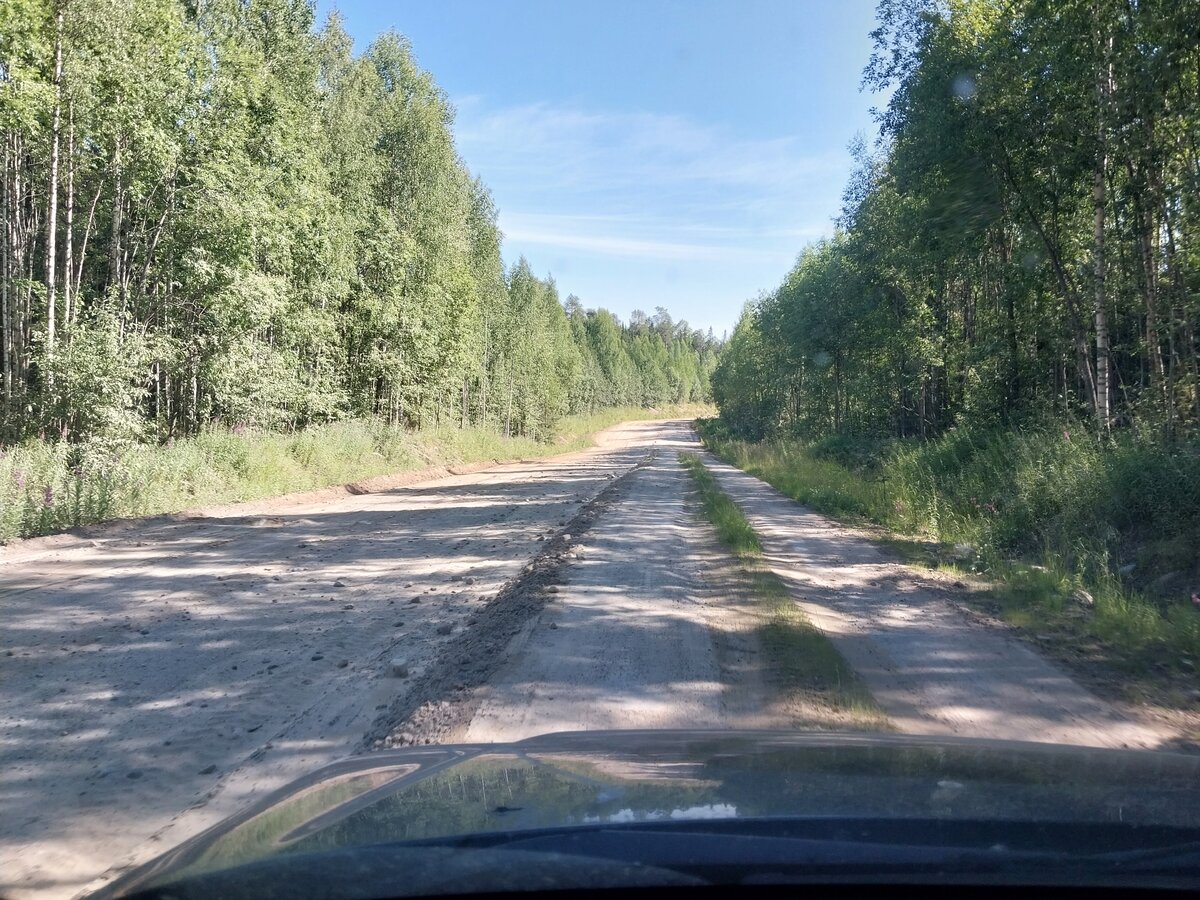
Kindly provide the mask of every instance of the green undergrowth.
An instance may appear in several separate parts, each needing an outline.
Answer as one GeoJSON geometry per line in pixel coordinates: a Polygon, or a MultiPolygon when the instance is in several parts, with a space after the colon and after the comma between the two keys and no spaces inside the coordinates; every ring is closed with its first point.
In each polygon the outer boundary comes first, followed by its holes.
{"type": "Polygon", "coordinates": [[[817,510],[845,521],[875,523],[892,532],[885,542],[908,562],[985,577],[993,586],[987,598],[991,610],[1017,626],[1064,639],[1064,652],[1084,648],[1088,657],[1117,665],[1126,671],[1157,675],[1193,673],[1200,662],[1200,609],[1192,601],[1200,585],[1200,447],[1164,445],[1132,436],[1103,444],[1080,429],[1060,426],[1010,432],[973,433],[965,428],[924,443],[837,438],[818,442],[779,440],[755,443],[739,440],[714,419],[697,423],[705,443],[718,456],[817,510]]]}
{"type": "Polygon", "coordinates": [[[506,437],[486,427],[444,427],[415,431],[373,420],[345,420],[291,433],[252,429],[211,428],[198,435],[160,445],[130,443],[81,445],[64,442],[32,441],[0,449],[0,542],[61,531],[80,525],[258,499],[355,482],[363,479],[438,466],[546,456],[588,447],[597,431],[625,420],[691,416],[704,408],[678,407],[656,409],[616,408],[561,420],[552,441],[540,442],[526,437],[506,437]]]}
{"type": "Polygon", "coordinates": [[[757,636],[770,664],[770,673],[790,700],[795,712],[810,723],[879,730],[888,728],[887,720],[865,685],[824,634],[814,626],[794,600],[784,584],[764,562],[761,541],[744,515],[696,455],[685,453],[679,459],[694,481],[704,515],[714,526],[722,543],[733,553],[750,595],[765,615],[757,636]]]}

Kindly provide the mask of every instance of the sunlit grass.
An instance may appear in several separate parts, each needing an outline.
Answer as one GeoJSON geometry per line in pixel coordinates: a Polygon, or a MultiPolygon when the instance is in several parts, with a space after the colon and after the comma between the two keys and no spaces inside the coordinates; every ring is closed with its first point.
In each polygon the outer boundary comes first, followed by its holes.
{"type": "Polygon", "coordinates": [[[1200,463],[1187,451],[1172,452],[1137,442],[1105,449],[1087,437],[1065,430],[973,435],[962,431],[925,444],[874,445],[874,455],[856,454],[851,465],[818,456],[827,449],[794,440],[758,443],[737,440],[712,419],[697,426],[708,447],[720,457],[818,511],[845,521],[881,525],[893,534],[882,539],[904,562],[986,579],[991,609],[1012,625],[1041,634],[1061,634],[1064,649],[1085,644],[1095,649],[1088,655],[1130,672],[1193,674],[1200,663],[1200,613],[1184,588],[1169,596],[1148,591],[1164,571],[1196,572],[1200,547],[1200,463]],[[1113,570],[1117,552],[1134,561],[1138,579],[1122,578],[1113,570]]]}
{"type": "Polygon", "coordinates": [[[680,454],[680,461],[689,472],[698,489],[701,504],[706,517],[715,526],[719,539],[743,562],[761,558],[762,547],[757,535],[739,508],[718,486],[714,477],[693,453],[680,454]]]}
{"type": "Polygon", "coordinates": [[[753,597],[764,621],[757,633],[772,677],[794,713],[808,726],[881,730],[889,727],[886,718],[857,673],[846,662],[825,634],[816,628],[792,598],[785,584],[764,562],[762,545],[752,525],[696,455],[685,453],[679,459],[693,479],[704,515],[714,526],[721,541],[734,555],[748,596],[753,597]]]}

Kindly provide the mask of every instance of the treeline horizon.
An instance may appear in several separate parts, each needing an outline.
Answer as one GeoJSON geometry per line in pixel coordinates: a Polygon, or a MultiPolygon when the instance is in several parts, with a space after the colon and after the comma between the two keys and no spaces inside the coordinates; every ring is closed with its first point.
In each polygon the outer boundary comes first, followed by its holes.
{"type": "Polygon", "coordinates": [[[747,306],[713,377],[714,396],[727,423],[749,438],[786,433],[816,440],[836,434],[930,439],[962,427],[983,431],[1075,421],[1094,435],[1141,434],[1157,442],[1196,434],[1200,412],[1200,3],[1115,0],[882,0],[864,87],[891,91],[876,144],[855,146],[857,161],[834,237],[806,248],[780,286],[747,306]]]}
{"type": "Polygon", "coordinates": [[[77,441],[167,440],[217,424],[287,430],[349,417],[375,417],[408,427],[458,422],[546,440],[560,417],[620,405],[647,406],[706,401],[720,341],[657,308],[653,315],[635,312],[628,323],[560,291],[552,278],[537,276],[525,258],[505,267],[493,198],[454,149],[452,105],[400,34],[385,32],[358,56],[337,14],[317,29],[312,0],[10,0],[0,5],[0,219],[0,443],[36,436],[77,441]]]}

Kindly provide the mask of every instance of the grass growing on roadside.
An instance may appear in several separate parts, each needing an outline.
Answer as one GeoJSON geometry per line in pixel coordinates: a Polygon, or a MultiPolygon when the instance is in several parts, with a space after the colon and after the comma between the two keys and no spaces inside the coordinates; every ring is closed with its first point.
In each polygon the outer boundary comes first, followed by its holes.
{"type": "Polygon", "coordinates": [[[843,520],[873,522],[895,533],[886,542],[909,562],[985,577],[991,582],[990,609],[1018,627],[1062,637],[1055,651],[1068,654],[1085,647],[1087,659],[1114,665],[1126,673],[1148,675],[1160,682],[1160,700],[1176,703],[1170,694],[1200,667],[1200,611],[1192,607],[1190,582],[1196,580],[1200,525],[1200,464],[1187,448],[1171,452],[1133,442],[1105,450],[1086,437],[1065,429],[978,435],[963,430],[925,444],[875,445],[869,453],[855,453],[846,441],[807,444],[794,440],[754,443],[737,440],[712,419],[697,424],[705,443],[719,456],[817,510],[843,520]],[[1160,590],[1165,570],[1174,579],[1170,592],[1160,590]],[[1123,578],[1115,570],[1122,567],[1137,574],[1123,578]]]}
{"type": "Polygon", "coordinates": [[[888,728],[887,720],[857,673],[848,665],[829,639],[810,621],[791,596],[784,582],[765,564],[761,542],[750,523],[695,454],[682,453],[679,459],[694,481],[705,517],[713,524],[722,543],[733,553],[746,588],[762,611],[764,620],[757,634],[773,675],[786,698],[789,707],[806,725],[879,730],[888,728]]]}
{"type": "Polygon", "coordinates": [[[291,433],[249,429],[213,429],[167,444],[82,445],[63,442],[32,441],[0,450],[0,542],[57,532],[80,525],[259,499],[349,483],[373,477],[443,465],[542,457],[585,448],[596,432],[624,420],[681,417],[705,411],[696,407],[653,409],[620,408],[560,420],[554,440],[542,442],[522,437],[508,438],[486,427],[444,427],[414,431],[372,420],[345,420],[291,433]]]}

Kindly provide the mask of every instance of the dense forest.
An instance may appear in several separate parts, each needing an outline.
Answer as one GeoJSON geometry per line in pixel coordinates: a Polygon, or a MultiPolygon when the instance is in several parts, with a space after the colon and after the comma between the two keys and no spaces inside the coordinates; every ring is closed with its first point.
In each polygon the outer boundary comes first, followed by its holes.
{"type": "Polygon", "coordinates": [[[711,380],[722,421],[705,426],[711,444],[722,454],[821,511],[870,519],[903,533],[935,537],[943,548],[919,557],[985,571],[1007,585],[998,594],[1015,624],[1108,640],[1131,665],[1156,664],[1176,646],[1187,662],[1200,644],[1200,267],[1200,5],[1189,0],[882,0],[863,86],[886,94],[878,142],[854,145],[857,163],[833,237],[804,249],[781,285],[748,304],[711,380]],[[1086,619],[1069,617],[1082,603],[1086,619]]]}
{"type": "Polygon", "coordinates": [[[655,405],[704,399],[718,347],[711,334],[692,330],[660,309],[651,317],[636,312],[626,325],[605,310],[588,310],[522,261],[504,268],[496,212],[486,187],[469,173],[454,149],[452,106],[402,36],[385,33],[357,57],[338,17],[316,29],[312,0],[4,0],[0,5],[0,220],[0,440],[169,441],[216,424],[288,430],[347,417],[373,417],[410,427],[450,423],[484,425],[508,434],[547,437],[560,416],[617,405],[655,405]]]}
{"type": "Polygon", "coordinates": [[[749,437],[780,432],[818,437],[832,433],[933,437],[957,427],[1002,428],[1052,420],[1075,420],[1097,435],[1140,430],[1168,440],[1195,430],[1200,418],[1200,5],[1195,0],[883,0],[864,87],[890,92],[876,145],[861,142],[835,236],[805,250],[779,287],[748,306],[713,381],[724,418],[749,437]]]}

